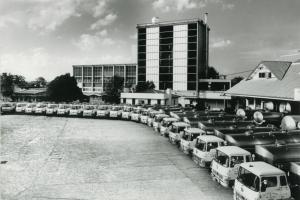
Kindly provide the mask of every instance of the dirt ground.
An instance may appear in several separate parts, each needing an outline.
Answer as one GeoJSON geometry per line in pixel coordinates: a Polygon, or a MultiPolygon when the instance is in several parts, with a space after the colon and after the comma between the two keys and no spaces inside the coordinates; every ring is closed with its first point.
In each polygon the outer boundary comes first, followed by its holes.
{"type": "Polygon", "coordinates": [[[144,200],[177,200],[223,200],[232,199],[232,190],[224,188],[211,180],[208,170],[197,167],[195,163],[175,146],[170,144],[168,140],[154,132],[153,129],[144,125],[132,122],[114,120],[84,119],[56,117],[13,115],[0,116],[1,124],[1,145],[0,186],[1,199],[38,199],[42,200],[51,199],[81,199],[118,200],[133,200],[137,199],[144,200]]]}

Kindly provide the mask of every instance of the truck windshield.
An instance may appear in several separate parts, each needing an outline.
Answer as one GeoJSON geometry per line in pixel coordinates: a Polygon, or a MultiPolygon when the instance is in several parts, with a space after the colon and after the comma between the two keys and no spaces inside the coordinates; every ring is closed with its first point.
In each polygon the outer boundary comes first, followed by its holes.
{"type": "Polygon", "coordinates": [[[206,150],[206,142],[205,142],[201,140],[199,140],[196,145],[196,148],[200,150],[205,152],[206,150]]]}
{"type": "Polygon", "coordinates": [[[214,149],[218,147],[218,142],[207,142],[207,149],[208,153],[211,149],[214,149]]]}
{"type": "Polygon", "coordinates": [[[217,151],[216,157],[216,161],[220,164],[225,167],[229,167],[229,156],[224,153],[220,151],[217,151]]]}
{"type": "Polygon", "coordinates": [[[259,177],[247,170],[242,167],[240,167],[239,170],[237,180],[250,189],[254,191],[258,192],[260,187],[260,181],[259,177]]]}
{"type": "Polygon", "coordinates": [[[48,108],[56,108],[58,106],[56,105],[49,105],[48,108]]]}
{"type": "Polygon", "coordinates": [[[235,165],[240,164],[244,162],[244,156],[231,156],[230,161],[230,167],[234,167],[235,165]]]}

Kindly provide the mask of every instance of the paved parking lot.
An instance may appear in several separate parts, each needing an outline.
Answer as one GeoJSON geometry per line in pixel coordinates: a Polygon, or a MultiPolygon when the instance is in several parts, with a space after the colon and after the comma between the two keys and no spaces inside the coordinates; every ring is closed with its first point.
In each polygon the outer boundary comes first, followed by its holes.
{"type": "Polygon", "coordinates": [[[197,167],[190,158],[178,150],[176,146],[171,145],[166,138],[160,136],[150,128],[138,123],[124,121],[66,118],[35,116],[1,115],[1,161],[8,161],[0,165],[1,199],[94,199],[109,200],[158,199],[181,200],[206,199],[223,200],[232,199],[232,190],[223,188],[211,180],[208,170],[197,167]]]}

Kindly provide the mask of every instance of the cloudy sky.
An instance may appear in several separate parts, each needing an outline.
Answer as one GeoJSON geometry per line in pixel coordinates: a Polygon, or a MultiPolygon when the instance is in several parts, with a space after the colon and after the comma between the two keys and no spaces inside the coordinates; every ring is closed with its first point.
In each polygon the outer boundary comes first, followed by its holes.
{"type": "Polygon", "coordinates": [[[159,17],[161,21],[170,20],[196,18],[202,18],[205,12],[210,13],[208,18],[210,29],[210,64],[224,74],[228,74],[251,69],[262,60],[295,60],[300,58],[300,0],[294,0],[0,0],[0,66],[1,72],[9,72],[25,76],[28,81],[43,75],[49,81],[56,76],[65,73],[72,72],[72,64],[126,63],[136,63],[136,23],[150,22],[153,16],[159,17]]]}

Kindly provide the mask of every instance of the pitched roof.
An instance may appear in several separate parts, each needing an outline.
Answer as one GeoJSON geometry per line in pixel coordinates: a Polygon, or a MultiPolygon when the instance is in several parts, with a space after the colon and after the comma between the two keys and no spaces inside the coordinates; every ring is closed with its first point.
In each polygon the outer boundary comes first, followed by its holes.
{"type": "MultiPolygon", "coordinates": [[[[239,96],[265,98],[269,98],[287,100],[294,100],[294,88],[300,88],[300,63],[292,63],[288,68],[286,63],[284,65],[280,62],[286,71],[282,79],[255,79],[257,80],[251,79],[249,80],[245,79],[228,90],[224,93],[233,96],[239,96]]],[[[282,74],[284,70],[279,70],[279,64],[274,66],[272,72],[276,71],[277,75],[282,74]]],[[[270,66],[270,63],[266,64],[270,66]]]]}
{"type": "Polygon", "coordinates": [[[289,68],[291,64],[291,62],[281,61],[264,61],[260,63],[262,64],[268,68],[279,80],[282,80],[284,76],[289,68]]]}
{"type": "Polygon", "coordinates": [[[35,94],[44,93],[46,92],[46,88],[28,88],[30,89],[19,90],[21,91],[16,91],[15,94],[29,94],[33,95],[35,94]]]}

